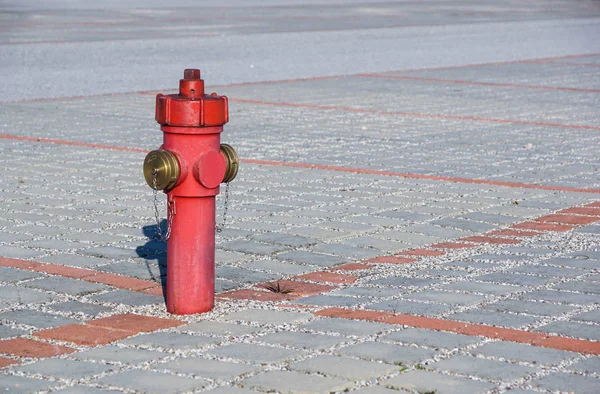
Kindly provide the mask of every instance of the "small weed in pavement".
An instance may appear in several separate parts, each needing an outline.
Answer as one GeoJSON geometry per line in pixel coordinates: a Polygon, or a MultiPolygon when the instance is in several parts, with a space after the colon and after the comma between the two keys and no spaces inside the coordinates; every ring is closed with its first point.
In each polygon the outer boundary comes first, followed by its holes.
{"type": "Polygon", "coordinates": [[[275,293],[287,294],[292,293],[293,289],[282,286],[278,281],[274,283],[269,283],[265,285],[265,289],[275,293]]]}

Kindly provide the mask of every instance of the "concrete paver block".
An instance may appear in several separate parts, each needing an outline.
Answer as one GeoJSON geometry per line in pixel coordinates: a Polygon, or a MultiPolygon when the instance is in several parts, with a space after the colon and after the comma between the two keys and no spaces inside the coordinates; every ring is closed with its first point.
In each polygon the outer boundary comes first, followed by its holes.
{"type": "Polygon", "coordinates": [[[348,388],[352,387],[352,383],[340,379],[325,377],[317,375],[309,375],[291,371],[272,371],[245,379],[240,383],[245,387],[251,387],[263,391],[276,390],[282,393],[291,394],[307,394],[311,393],[318,394],[326,394],[337,391],[342,391],[348,388]]]}

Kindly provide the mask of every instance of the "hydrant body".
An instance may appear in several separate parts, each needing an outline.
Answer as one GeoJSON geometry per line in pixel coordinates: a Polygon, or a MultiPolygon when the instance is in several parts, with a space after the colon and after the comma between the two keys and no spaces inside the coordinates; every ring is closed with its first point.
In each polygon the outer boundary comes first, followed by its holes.
{"type": "Polygon", "coordinates": [[[215,253],[215,198],[219,191],[219,184],[232,180],[236,175],[238,162],[236,152],[229,146],[220,144],[220,134],[223,130],[223,126],[228,120],[228,104],[226,96],[204,95],[204,82],[200,77],[200,70],[185,70],[184,77],[180,82],[180,92],[176,95],[156,95],[156,119],[164,133],[163,145],[159,149],[148,154],[144,163],[144,173],[147,183],[155,189],[163,190],[167,195],[168,212],[167,271],[166,299],[168,312],[176,314],[192,314],[210,311],[214,305],[215,253]]]}

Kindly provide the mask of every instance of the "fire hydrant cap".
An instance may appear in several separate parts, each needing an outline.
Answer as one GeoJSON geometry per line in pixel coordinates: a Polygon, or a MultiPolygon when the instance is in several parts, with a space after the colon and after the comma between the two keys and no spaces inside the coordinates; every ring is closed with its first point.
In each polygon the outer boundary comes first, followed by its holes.
{"type": "Polygon", "coordinates": [[[204,80],[202,80],[200,70],[196,69],[186,69],[184,72],[184,78],[180,80],[179,90],[179,94],[168,95],[158,94],[156,98],[156,112],[155,117],[156,121],[162,125],[185,127],[206,127],[221,126],[228,122],[228,101],[226,96],[220,96],[215,93],[206,96],[204,89],[204,80]]]}
{"type": "Polygon", "coordinates": [[[194,171],[196,179],[206,188],[216,188],[221,184],[226,173],[227,165],[225,157],[218,151],[211,151],[203,154],[198,160],[195,166],[194,171]]]}

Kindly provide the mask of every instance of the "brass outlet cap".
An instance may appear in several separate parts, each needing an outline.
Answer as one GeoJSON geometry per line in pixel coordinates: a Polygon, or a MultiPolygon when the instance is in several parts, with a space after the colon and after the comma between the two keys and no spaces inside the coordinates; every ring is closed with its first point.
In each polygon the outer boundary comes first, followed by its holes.
{"type": "Polygon", "coordinates": [[[239,166],[239,159],[235,149],[231,146],[227,144],[220,144],[220,150],[226,160],[227,167],[226,168],[226,172],[224,177],[223,182],[227,183],[233,180],[236,176],[238,172],[239,166]]]}
{"type": "Polygon", "coordinates": [[[174,187],[180,175],[180,166],[174,154],[166,150],[160,149],[162,150],[155,150],[148,153],[144,161],[143,169],[145,180],[150,187],[157,190],[168,190],[174,187]]]}

